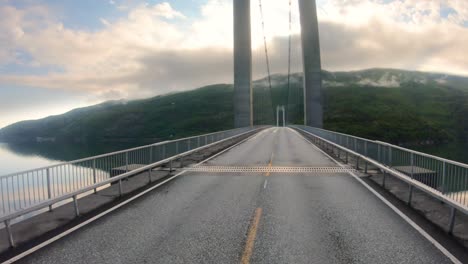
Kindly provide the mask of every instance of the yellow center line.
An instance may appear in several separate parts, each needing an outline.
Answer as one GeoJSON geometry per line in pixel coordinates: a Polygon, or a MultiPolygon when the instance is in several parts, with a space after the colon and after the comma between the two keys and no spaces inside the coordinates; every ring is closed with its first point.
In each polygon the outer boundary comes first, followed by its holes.
{"type": "Polygon", "coordinates": [[[251,254],[252,256],[255,241],[258,227],[262,213],[262,208],[257,208],[255,211],[254,217],[250,226],[244,251],[241,260],[241,264],[249,264],[250,262],[251,254]]]}
{"type": "Polygon", "coordinates": [[[270,163],[268,165],[269,170],[265,173],[265,176],[268,176],[266,177],[270,176],[271,170],[270,169],[272,166],[271,160],[270,163]]]}
{"type": "Polygon", "coordinates": [[[265,173],[265,176],[268,176],[266,177],[270,176],[271,171],[270,168],[272,167],[272,163],[274,155],[273,151],[270,158],[270,161],[268,165],[269,170],[265,173]]]}
{"type": "MultiPolygon", "coordinates": [[[[277,137],[275,133],[273,145],[272,152],[270,156],[270,160],[268,166],[269,169],[268,170],[265,174],[266,177],[270,176],[271,172],[272,163],[273,161],[275,148],[277,143],[276,138],[277,137]]],[[[274,132],[275,132],[279,129],[277,127],[274,132]]]]}

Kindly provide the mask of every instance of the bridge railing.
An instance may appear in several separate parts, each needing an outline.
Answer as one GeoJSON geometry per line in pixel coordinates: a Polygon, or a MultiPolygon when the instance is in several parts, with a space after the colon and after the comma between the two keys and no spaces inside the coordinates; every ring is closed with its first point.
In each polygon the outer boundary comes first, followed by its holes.
{"type": "Polygon", "coordinates": [[[416,188],[442,201],[452,207],[451,223],[449,227],[450,233],[453,228],[453,223],[456,209],[468,215],[468,164],[465,164],[435,156],[379,141],[375,141],[359,137],[313,127],[303,126],[293,126],[314,136],[321,143],[334,149],[338,149],[338,153],[342,152],[346,153],[345,159],[347,163],[349,153],[356,158],[357,168],[359,165],[359,161],[364,161],[366,169],[368,164],[372,164],[384,172],[384,179],[386,174],[390,174],[409,184],[410,187],[409,192],[408,203],[411,203],[412,191],[416,188]]]}
{"type": "MultiPolygon", "coordinates": [[[[46,201],[63,201],[62,198],[74,193],[78,195],[85,195],[106,187],[113,182],[122,184],[122,175],[138,171],[152,164],[157,165],[168,163],[172,166],[172,160],[180,157],[179,155],[190,152],[205,146],[249,132],[256,128],[241,128],[197,136],[162,142],[91,157],[57,164],[50,166],[0,176],[0,223],[9,216],[18,212],[23,212],[42,204],[46,201]]],[[[49,210],[51,210],[54,203],[49,203],[49,210]]]]}

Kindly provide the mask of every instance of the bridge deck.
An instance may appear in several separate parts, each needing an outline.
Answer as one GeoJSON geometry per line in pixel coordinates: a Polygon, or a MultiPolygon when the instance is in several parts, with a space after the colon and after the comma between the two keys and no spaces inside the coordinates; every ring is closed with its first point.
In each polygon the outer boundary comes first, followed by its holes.
{"type": "MultiPolygon", "coordinates": [[[[446,257],[397,215],[354,179],[345,173],[290,173],[188,172],[138,200],[78,231],[23,259],[20,263],[238,263],[242,260],[248,260],[252,263],[450,263],[446,257]]],[[[272,128],[260,133],[253,138],[210,161],[205,165],[228,166],[299,166],[336,167],[335,163],[322,154],[298,134],[288,128],[272,128]]]]}

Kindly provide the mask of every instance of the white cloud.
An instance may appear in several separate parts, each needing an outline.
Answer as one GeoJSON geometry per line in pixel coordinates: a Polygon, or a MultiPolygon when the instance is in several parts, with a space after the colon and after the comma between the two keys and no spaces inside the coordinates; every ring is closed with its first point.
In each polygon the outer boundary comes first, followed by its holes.
{"type": "MultiPolygon", "coordinates": [[[[0,66],[17,61],[17,50],[23,50],[32,56],[35,65],[39,67],[53,66],[62,70],[44,75],[0,75],[0,87],[12,84],[59,89],[82,90],[96,98],[138,97],[195,87],[216,82],[232,82],[232,0],[209,0],[200,7],[200,17],[190,18],[176,10],[168,2],[154,5],[139,5],[129,10],[127,16],[111,23],[105,17],[100,20],[106,26],[95,32],[65,28],[46,7],[36,6],[20,9],[6,5],[0,8],[0,66]]],[[[373,67],[389,67],[468,74],[468,57],[463,56],[468,37],[468,29],[460,25],[468,20],[468,2],[463,0],[446,0],[430,1],[410,0],[385,3],[380,0],[321,0],[319,4],[319,13],[323,66],[330,70],[346,70],[373,67]],[[440,18],[441,6],[452,8],[457,11],[446,18],[440,18]]],[[[274,72],[286,72],[288,17],[286,1],[263,1],[267,35],[274,72]]],[[[257,1],[252,1],[252,23],[254,54],[254,71],[256,78],[265,75],[263,45],[257,1]]],[[[299,17],[297,1],[293,1],[293,54],[294,70],[299,71],[301,67],[299,37],[299,17]]]]}

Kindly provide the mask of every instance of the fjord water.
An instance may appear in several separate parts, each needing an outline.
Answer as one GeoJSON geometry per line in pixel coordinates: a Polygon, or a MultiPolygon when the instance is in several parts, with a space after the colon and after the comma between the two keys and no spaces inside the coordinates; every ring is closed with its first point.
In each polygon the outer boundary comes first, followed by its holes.
{"type": "Polygon", "coordinates": [[[147,142],[115,143],[86,143],[82,144],[42,143],[14,144],[4,143],[0,143],[0,176],[8,174],[47,166],[59,163],[111,152],[148,144],[147,142]]]}
{"type": "Polygon", "coordinates": [[[20,171],[51,165],[57,161],[33,154],[25,154],[18,153],[9,148],[8,144],[4,143],[0,143],[0,175],[4,175],[20,171]]]}
{"type": "MultiPolygon", "coordinates": [[[[104,144],[94,143],[80,144],[46,143],[14,144],[0,143],[0,176],[5,176],[9,174],[15,173],[48,166],[64,162],[83,158],[130,148],[143,145],[143,142],[134,142],[130,143],[110,143],[104,144]]],[[[22,208],[29,206],[47,198],[47,183],[42,172],[38,173],[22,174],[18,177],[12,176],[0,177],[0,216],[14,212],[22,208]],[[25,192],[20,194],[20,190],[25,192]]],[[[66,190],[71,186],[79,186],[90,182],[88,178],[84,175],[77,175],[80,173],[71,173],[66,179],[62,179],[52,183],[55,189],[66,190]]],[[[86,173],[86,168],[72,165],[70,170],[77,172],[86,173]]],[[[100,173],[101,176],[108,177],[108,171],[100,173]]],[[[37,213],[28,214],[23,216],[25,218],[29,217],[37,213]]]]}

